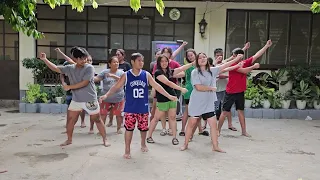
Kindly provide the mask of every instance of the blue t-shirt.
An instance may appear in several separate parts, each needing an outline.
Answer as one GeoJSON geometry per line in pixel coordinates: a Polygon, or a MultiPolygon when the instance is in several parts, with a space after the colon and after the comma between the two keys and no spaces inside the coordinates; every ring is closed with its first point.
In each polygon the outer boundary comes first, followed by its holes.
{"type": "Polygon", "coordinates": [[[148,91],[148,76],[147,78],[148,73],[144,70],[141,70],[138,76],[135,76],[132,72],[132,70],[130,70],[124,73],[126,73],[126,79],[125,90],[126,88],[125,95],[126,98],[125,103],[124,112],[131,113],[149,113],[148,91]]]}

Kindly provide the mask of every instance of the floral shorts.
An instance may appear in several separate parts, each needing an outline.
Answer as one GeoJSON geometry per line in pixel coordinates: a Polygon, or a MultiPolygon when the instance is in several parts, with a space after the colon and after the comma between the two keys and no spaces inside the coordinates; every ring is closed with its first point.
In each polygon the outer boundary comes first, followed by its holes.
{"type": "Polygon", "coordinates": [[[137,128],[141,131],[148,131],[148,123],[149,113],[143,113],[145,114],[139,113],[125,113],[124,118],[124,126],[127,131],[133,131],[135,128],[136,122],[138,122],[137,128]]]}

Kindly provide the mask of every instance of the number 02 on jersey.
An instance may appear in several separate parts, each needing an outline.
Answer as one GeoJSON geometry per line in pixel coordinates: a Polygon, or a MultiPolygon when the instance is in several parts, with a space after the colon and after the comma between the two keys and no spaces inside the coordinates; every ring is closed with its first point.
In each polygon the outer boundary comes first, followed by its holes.
{"type": "Polygon", "coordinates": [[[136,98],[144,98],[144,89],[140,88],[139,90],[139,88],[135,88],[134,90],[133,88],[133,97],[136,98]]]}

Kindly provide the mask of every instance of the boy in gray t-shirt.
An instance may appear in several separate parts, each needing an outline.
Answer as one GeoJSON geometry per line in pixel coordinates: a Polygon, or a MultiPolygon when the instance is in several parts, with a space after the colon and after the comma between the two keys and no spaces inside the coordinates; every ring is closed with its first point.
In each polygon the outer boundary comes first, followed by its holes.
{"type": "Polygon", "coordinates": [[[90,119],[96,122],[97,127],[99,131],[102,136],[104,146],[111,146],[106,140],[106,133],[104,125],[100,118],[100,109],[99,104],[97,100],[97,95],[93,79],[94,77],[94,67],[91,65],[86,63],[89,55],[87,51],[83,48],[77,47],[73,52],[74,60],[76,64],[65,66],[60,66],[58,67],[47,59],[45,53],[40,53],[40,58],[51,70],[62,74],[66,74],[70,81],[70,85],[63,85],[64,90],[69,91],[67,90],[72,90],[72,100],[68,108],[67,117],[67,133],[68,139],[63,143],[59,146],[66,146],[72,144],[72,136],[74,128],[75,123],[76,123],[81,112],[84,110],[90,115],[90,119]]]}

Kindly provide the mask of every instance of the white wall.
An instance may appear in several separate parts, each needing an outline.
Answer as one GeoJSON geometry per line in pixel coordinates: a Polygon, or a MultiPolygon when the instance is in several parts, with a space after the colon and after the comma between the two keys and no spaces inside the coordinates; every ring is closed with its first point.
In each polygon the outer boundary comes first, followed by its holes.
{"type": "MultiPolygon", "coordinates": [[[[270,10],[286,10],[309,11],[309,9],[305,7],[298,4],[289,4],[267,3],[269,4],[261,3],[233,3],[201,2],[179,1],[164,1],[166,7],[173,7],[177,8],[182,7],[196,8],[195,27],[194,43],[194,47],[197,52],[204,52],[210,56],[214,55],[212,50],[219,47],[224,49],[225,45],[226,17],[227,9],[252,9],[259,10],[257,9],[270,10]],[[205,18],[208,24],[204,38],[202,38],[199,32],[199,26],[198,24],[201,20],[205,11],[207,12],[205,18]]],[[[20,59],[36,57],[36,53],[35,40],[24,35],[20,32],[20,41],[19,45],[20,49],[19,53],[20,59]]],[[[25,69],[20,62],[20,89],[22,90],[26,89],[26,84],[29,82],[33,82],[31,71],[25,69]]],[[[96,0],[100,5],[121,6],[129,6],[129,1],[117,3],[113,0],[96,0]]],[[[141,1],[142,8],[145,7],[155,7],[155,1],[141,1]]],[[[96,66],[96,72],[100,72],[105,66],[96,66]]],[[[38,3],[42,3],[42,0],[38,0],[38,3]]]]}
{"type": "Polygon", "coordinates": [[[20,70],[20,74],[19,78],[20,86],[19,84],[20,90],[27,90],[27,83],[33,83],[34,81],[33,76],[31,70],[27,69],[26,68],[22,66],[22,60],[25,58],[31,58],[36,57],[36,44],[35,40],[31,37],[29,37],[21,32],[19,32],[19,58],[20,64],[19,62],[20,70]]]}

